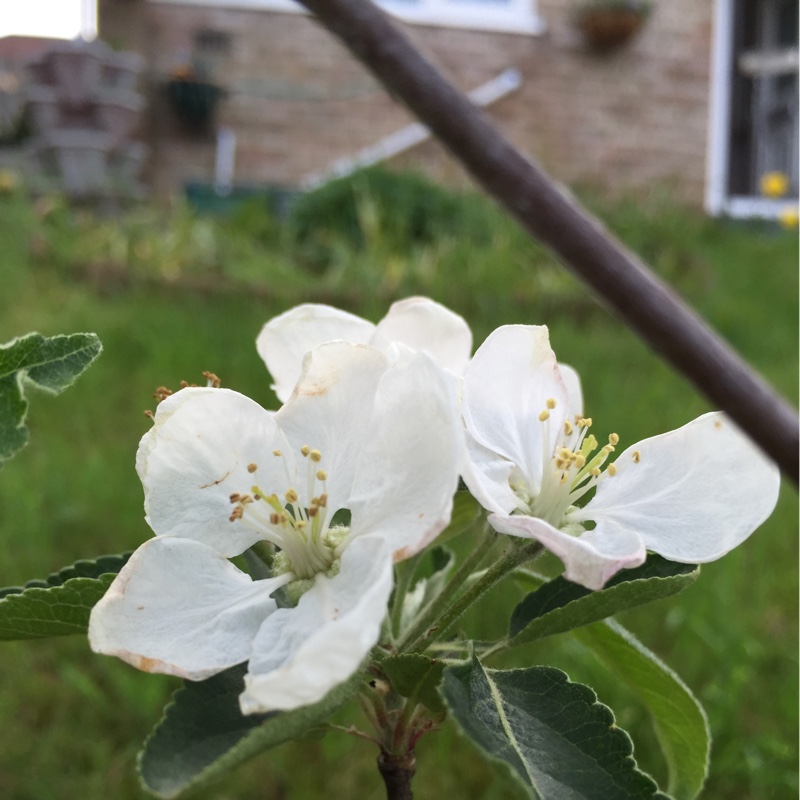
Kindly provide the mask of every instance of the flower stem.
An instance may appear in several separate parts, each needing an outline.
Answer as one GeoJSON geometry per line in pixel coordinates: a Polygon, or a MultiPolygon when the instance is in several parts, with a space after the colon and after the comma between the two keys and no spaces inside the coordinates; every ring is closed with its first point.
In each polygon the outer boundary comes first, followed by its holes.
{"type": "Polygon", "coordinates": [[[538,556],[545,549],[538,541],[524,541],[524,543],[512,545],[499,560],[490,566],[477,581],[467,588],[439,617],[434,620],[435,624],[425,628],[417,635],[415,625],[415,639],[409,634],[399,648],[400,652],[423,652],[435,639],[446,635],[449,629],[470,606],[521,564],[538,556]]]}
{"type": "Polygon", "coordinates": [[[497,534],[485,523],[475,548],[466,557],[439,593],[420,611],[413,624],[397,645],[398,652],[406,652],[416,640],[426,634],[434,624],[464,583],[487,554],[497,534]]]}
{"type": "Polygon", "coordinates": [[[413,793],[411,787],[411,782],[416,770],[416,762],[413,752],[397,756],[382,752],[377,760],[378,768],[384,781],[388,800],[413,800],[413,793]]]}

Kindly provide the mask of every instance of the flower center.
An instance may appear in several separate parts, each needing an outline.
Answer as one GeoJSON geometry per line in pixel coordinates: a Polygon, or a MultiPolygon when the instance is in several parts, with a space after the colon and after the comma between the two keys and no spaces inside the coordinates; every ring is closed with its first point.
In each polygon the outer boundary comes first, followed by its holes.
{"type": "Polygon", "coordinates": [[[548,398],[545,409],[538,415],[538,422],[542,427],[542,480],[538,493],[532,488],[519,470],[515,470],[510,477],[509,484],[521,502],[519,512],[543,519],[559,529],[570,524],[570,516],[577,501],[604,479],[615,475],[616,467],[612,463],[603,471],[603,465],[619,441],[619,436],[613,432],[608,438],[608,443],[598,450],[598,440],[589,431],[592,425],[592,419],[576,415],[573,421],[566,419],[556,439],[555,446],[551,451],[551,411],[556,408],[556,401],[548,398]]]}
{"type": "MultiPolygon", "coordinates": [[[[304,445],[299,451],[308,464],[306,486],[299,489],[292,486],[293,480],[281,450],[272,451],[275,457],[284,460],[288,488],[279,496],[276,492],[268,493],[256,484],[251,487],[251,494],[232,493],[229,501],[235,506],[229,518],[232,523],[238,521],[255,531],[265,540],[281,549],[274,566],[279,574],[292,572],[297,580],[309,580],[319,573],[326,573],[335,568],[338,555],[337,548],[347,536],[347,529],[338,528],[329,529],[328,498],[326,491],[327,472],[319,466],[322,459],[321,452],[304,445]]],[[[248,471],[255,474],[258,470],[257,464],[249,464],[248,471]]]]}

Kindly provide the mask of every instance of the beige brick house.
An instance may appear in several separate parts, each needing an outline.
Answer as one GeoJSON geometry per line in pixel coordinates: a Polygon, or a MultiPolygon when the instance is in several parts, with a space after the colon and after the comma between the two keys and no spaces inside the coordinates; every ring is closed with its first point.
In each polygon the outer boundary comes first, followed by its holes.
{"type": "MultiPolygon", "coordinates": [[[[771,215],[782,204],[759,198],[758,177],[770,169],[797,175],[797,0],[656,0],[645,24],[628,42],[602,53],[588,46],[576,24],[577,0],[383,0],[382,6],[397,16],[408,35],[460,88],[473,91],[512,67],[521,78],[519,87],[488,104],[487,112],[511,139],[563,182],[592,184],[615,190],[643,190],[665,184],[682,200],[718,213],[771,215]]],[[[214,181],[215,170],[231,171],[234,183],[293,186],[397,132],[413,121],[330,34],[288,0],[99,0],[99,35],[114,45],[139,51],[147,60],[150,104],[144,136],[151,149],[148,177],[156,191],[174,190],[188,180],[214,181]],[[172,72],[193,62],[224,90],[210,133],[192,134],[181,121],[165,88],[172,72]]],[[[425,140],[393,158],[392,163],[419,166],[453,183],[465,178],[437,143],[425,140]]],[[[791,194],[797,195],[797,177],[792,178],[791,194]]]]}

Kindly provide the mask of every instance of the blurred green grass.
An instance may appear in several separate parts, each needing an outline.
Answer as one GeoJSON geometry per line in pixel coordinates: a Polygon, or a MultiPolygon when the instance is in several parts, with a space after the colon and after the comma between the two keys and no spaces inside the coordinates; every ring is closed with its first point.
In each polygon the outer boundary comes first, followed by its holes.
{"type": "MultiPolygon", "coordinates": [[[[155,386],[200,381],[203,369],[217,372],[225,384],[274,407],[269,377],[255,352],[254,339],[264,321],[298,302],[325,300],[377,321],[392,300],[415,293],[429,295],[464,315],[474,330],[476,346],[498,324],[547,323],[559,359],[576,367],[582,376],[587,410],[600,430],[618,431],[623,445],[678,426],[708,409],[707,403],[606,312],[542,249],[529,241],[483,198],[452,194],[415,177],[372,172],[299,199],[287,220],[278,220],[255,200],[223,219],[199,218],[180,204],[169,210],[141,207],[122,219],[95,219],[51,197],[31,202],[21,193],[0,198],[0,342],[35,329],[45,334],[97,331],[106,349],[99,362],[62,397],[33,397],[30,445],[0,473],[0,532],[6,556],[0,563],[0,585],[18,584],[82,558],[133,548],[149,536],[133,459],[155,386]]],[[[747,543],[721,561],[704,567],[700,581],[681,596],[624,614],[623,621],[684,678],[706,706],[715,740],[706,797],[710,800],[781,800],[797,796],[797,667],[798,569],[796,494],[785,484],[776,514],[747,543]]],[[[143,798],[134,774],[134,756],[176,683],[91,654],[82,637],[0,645],[0,797],[10,800],[143,798]]],[[[797,401],[797,238],[768,224],[735,224],[705,219],[656,194],[608,205],[589,193],[585,199],[616,233],[645,258],[787,397],[797,401]]],[[[382,797],[371,747],[346,736],[328,735],[323,741],[285,745],[238,770],[229,783],[199,795],[206,798],[382,797]]],[[[514,798],[523,796],[507,775],[488,766],[450,726],[420,742],[416,797],[514,798]]],[[[659,777],[664,771],[643,711],[569,638],[555,636],[519,653],[525,663],[552,663],[596,688],[637,742],[637,759],[659,777]]],[[[480,636],[500,632],[520,589],[507,585],[465,623],[480,636]]]]}

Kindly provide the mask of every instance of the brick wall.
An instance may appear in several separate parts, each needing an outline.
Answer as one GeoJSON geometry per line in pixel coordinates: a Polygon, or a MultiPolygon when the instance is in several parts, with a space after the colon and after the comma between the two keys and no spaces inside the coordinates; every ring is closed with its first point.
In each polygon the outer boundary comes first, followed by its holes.
{"type": "MultiPolygon", "coordinates": [[[[705,159],[712,7],[710,0],[676,0],[658,4],[639,35],[619,50],[602,56],[587,50],[572,23],[570,0],[540,0],[540,10],[549,28],[542,37],[405,25],[410,38],[459,86],[469,91],[512,66],[523,74],[522,88],[491,106],[488,113],[515,143],[566,183],[587,183],[614,190],[645,190],[654,184],[669,184],[678,197],[698,206],[702,203],[705,159]]],[[[162,85],[171,68],[190,57],[198,30],[218,31],[228,35],[229,49],[212,56],[216,80],[231,91],[220,107],[219,124],[232,127],[237,133],[236,181],[289,185],[413,121],[407,112],[392,100],[334,38],[307,16],[262,11],[208,8],[140,1],[100,0],[100,36],[116,45],[138,50],[148,59],[150,107],[147,129],[152,152],[147,177],[158,192],[175,189],[188,179],[212,180],[214,149],[213,138],[192,136],[182,129],[166,100],[162,85]]],[[[464,175],[437,143],[427,142],[394,161],[404,166],[420,166],[449,182],[464,182],[464,175]]]]}

